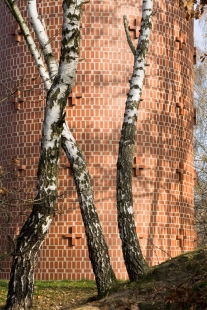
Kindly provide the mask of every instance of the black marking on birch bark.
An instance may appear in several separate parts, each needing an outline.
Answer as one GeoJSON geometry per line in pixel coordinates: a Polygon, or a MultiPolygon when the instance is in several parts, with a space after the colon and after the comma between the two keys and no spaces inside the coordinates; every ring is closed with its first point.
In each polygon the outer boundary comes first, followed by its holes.
{"type": "Polygon", "coordinates": [[[58,101],[57,100],[57,98],[60,92],[60,88],[57,88],[53,93],[53,94],[50,93],[52,92],[52,90],[48,92],[48,98],[49,100],[49,95],[50,96],[50,108],[52,109],[54,106],[54,102],[58,101]],[[51,94],[51,97],[50,95],[50,94],[51,94]]]}
{"type": "Polygon", "coordinates": [[[61,116],[60,117],[57,122],[55,122],[51,125],[52,129],[52,133],[51,138],[53,138],[56,134],[56,136],[60,136],[62,132],[63,128],[63,124],[65,121],[65,113],[61,116]]]}
{"type": "Polygon", "coordinates": [[[47,62],[48,64],[49,62],[49,60],[52,59],[52,60],[55,59],[54,54],[53,53],[49,53],[45,55],[45,59],[47,62]]]}
{"type": "Polygon", "coordinates": [[[127,98],[132,98],[133,96],[134,95],[130,95],[130,93],[127,93],[127,98]]]}
{"type": "Polygon", "coordinates": [[[66,30],[65,33],[63,33],[64,36],[62,40],[62,46],[61,51],[62,57],[61,55],[62,61],[66,60],[64,61],[70,62],[76,59],[77,58],[73,55],[75,54],[79,55],[79,49],[80,33],[79,29],[76,28],[68,32],[66,30]],[[65,35],[69,33],[72,32],[72,36],[69,37],[65,35]],[[70,46],[67,45],[71,44],[70,45],[70,46]],[[69,54],[72,53],[72,55],[69,54]]]}
{"type": "MultiPolygon", "coordinates": [[[[144,68],[142,67],[136,67],[136,70],[144,70],[144,68]]],[[[133,77],[137,77],[138,75],[137,74],[133,74],[132,77],[133,79],[133,77]]]]}
{"type": "Polygon", "coordinates": [[[53,177],[51,176],[57,177],[59,170],[58,160],[60,155],[60,145],[57,145],[52,148],[44,149],[43,149],[40,156],[38,168],[38,177],[40,178],[42,174],[46,177],[42,178],[44,179],[45,184],[47,184],[48,180],[49,179],[53,177]],[[55,158],[55,163],[54,161],[55,158]],[[45,176],[48,176],[48,178],[47,177],[45,176]]]}
{"type": "Polygon", "coordinates": [[[140,89],[140,90],[142,89],[138,86],[140,85],[135,85],[131,86],[131,89],[140,89]]]}
{"type": "MultiPolygon", "coordinates": [[[[67,17],[72,20],[76,20],[79,21],[80,19],[80,15],[78,14],[73,14],[69,12],[69,15],[68,13],[67,17]]],[[[71,24],[72,24],[72,23],[71,22],[71,24]]]]}

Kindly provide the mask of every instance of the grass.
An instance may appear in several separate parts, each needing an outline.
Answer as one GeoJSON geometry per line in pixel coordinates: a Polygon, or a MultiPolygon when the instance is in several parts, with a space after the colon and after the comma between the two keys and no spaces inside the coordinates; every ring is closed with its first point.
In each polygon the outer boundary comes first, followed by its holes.
{"type": "Polygon", "coordinates": [[[2,310],[3,308],[3,304],[4,306],[5,302],[7,291],[8,281],[0,280],[0,309],[2,310]]]}
{"type": "MultiPolygon", "coordinates": [[[[90,299],[97,294],[95,281],[82,280],[80,281],[72,281],[66,280],[64,281],[35,281],[35,291],[33,301],[33,309],[39,310],[56,309],[60,309],[64,306],[64,309],[72,309],[77,307],[85,303],[90,299]]],[[[3,310],[6,298],[8,281],[4,280],[0,280],[0,310],[3,310]]]]}
{"type": "MultiPolygon", "coordinates": [[[[124,281],[119,281],[112,294],[107,295],[106,297],[100,300],[95,300],[89,304],[87,303],[97,294],[95,282],[86,280],[78,281],[35,281],[35,292],[33,305],[33,309],[38,310],[60,309],[65,310],[70,310],[75,309],[82,305],[87,304],[89,310],[92,304],[100,309],[111,310],[130,310],[134,309],[151,310],[202,310],[207,309],[207,246],[190,252],[183,254],[154,267],[136,283],[131,283],[124,281]]],[[[5,302],[7,290],[7,281],[0,281],[0,310],[2,310],[5,302]]]]}

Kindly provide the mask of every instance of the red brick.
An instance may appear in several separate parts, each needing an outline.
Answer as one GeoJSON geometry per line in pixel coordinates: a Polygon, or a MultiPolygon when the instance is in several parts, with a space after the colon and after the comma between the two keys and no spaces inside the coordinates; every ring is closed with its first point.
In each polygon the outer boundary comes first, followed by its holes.
{"type": "MultiPolygon", "coordinates": [[[[175,1],[167,1],[160,1],[153,20],[153,29],[147,62],[145,84],[139,109],[135,150],[136,166],[142,168],[133,179],[134,211],[138,234],[144,255],[150,264],[156,264],[195,247],[195,237],[193,224],[193,189],[195,178],[193,163],[193,147],[192,142],[195,113],[193,106],[193,82],[192,77],[194,48],[193,43],[193,22],[185,22],[183,14],[175,1]],[[175,236],[184,235],[182,248],[175,236]],[[179,36],[184,43],[179,51],[180,43],[175,41],[179,36]],[[183,173],[179,179],[175,169],[181,169],[183,173]],[[182,103],[182,114],[178,104],[182,103]]],[[[130,4],[122,0],[119,7],[113,0],[105,1],[95,0],[93,4],[84,7],[85,11],[82,18],[80,61],[78,68],[76,81],[71,97],[73,107],[66,106],[66,114],[71,130],[84,151],[91,175],[97,209],[105,232],[113,267],[118,278],[128,278],[124,266],[116,220],[116,164],[119,140],[126,98],[133,66],[133,56],[125,38],[122,19],[123,14],[128,15],[129,25],[135,25],[134,21],[141,18],[141,1],[131,0],[130,4]]],[[[5,146],[0,165],[4,165],[14,157],[20,159],[19,166],[27,168],[19,172],[24,174],[24,187],[28,189],[28,184],[32,184],[31,196],[35,192],[37,167],[40,145],[41,129],[45,104],[45,95],[31,56],[24,42],[15,42],[12,34],[14,22],[3,2],[1,2],[1,36],[0,61],[2,70],[0,76],[1,82],[10,87],[10,77],[14,84],[19,83],[21,78],[26,77],[21,84],[21,95],[20,110],[15,110],[14,104],[9,100],[0,105],[0,132],[1,146],[5,146]]],[[[58,211],[47,238],[40,251],[36,279],[94,279],[88,253],[74,181],[66,158],[62,152],[60,163],[60,190],[67,190],[67,194],[59,198],[58,211]],[[77,240],[75,245],[69,247],[68,242],[61,237],[69,232],[69,227],[76,227],[75,233],[82,234],[82,238],[77,240]]],[[[44,16],[51,36],[58,32],[62,22],[60,0],[40,3],[40,11],[44,16]]],[[[55,53],[59,58],[60,34],[51,42],[55,53]]],[[[9,278],[10,262],[4,262],[5,271],[0,272],[0,278],[9,278]]],[[[11,229],[12,234],[24,219],[20,218],[19,223],[15,223],[11,229]]],[[[1,247],[7,247],[6,239],[1,236],[1,247]]],[[[5,89],[0,85],[1,96],[5,96],[5,89]]],[[[21,8],[25,17],[26,12],[21,8]]]]}

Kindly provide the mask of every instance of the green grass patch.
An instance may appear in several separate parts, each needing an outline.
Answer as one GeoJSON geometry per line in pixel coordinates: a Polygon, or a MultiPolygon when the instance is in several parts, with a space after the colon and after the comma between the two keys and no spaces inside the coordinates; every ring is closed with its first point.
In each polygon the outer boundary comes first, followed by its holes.
{"type": "Polygon", "coordinates": [[[7,294],[8,281],[4,280],[0,280],[0,310],[3,310],[4,309],[3,305],[4,306],[7,294]]]}
{"type": "MultiPolygon", "coordinates": [[[[33,305],[33,309],[44,310],[51,309],[61,309],[62,306],[67,307],[67,309],[72,309],[76,307],[85,303],[97,294],[95,281],[91,281],[87,280],[75,281],[65,280],[63,281],[35,281],[34,292],[33,305]]],[[[4,280],[0,280],[0,310],[4,310],[4,305],[6,300],[7,292],[8,281],[4,280]]]]}

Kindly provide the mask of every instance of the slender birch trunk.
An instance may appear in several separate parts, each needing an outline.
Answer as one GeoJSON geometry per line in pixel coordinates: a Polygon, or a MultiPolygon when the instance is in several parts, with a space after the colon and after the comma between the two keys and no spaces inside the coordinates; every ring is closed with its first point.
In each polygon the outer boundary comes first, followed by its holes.
{"type": "MultiPolygon", "coordinates": [[[[38,168],[38,177],[37,194],[35,200],[40,202],[34,204],[32,212],[23,226],[17,241],[15,253],[13,253],[13,260],[7,300],[5,309],[31,309],[34,285],[34,270],[36,263],[38,251],[46,236],[48,230],[52,221],[57,194],[57,188],[59,169],[59,164],[61,140],[61,135],[64,121],[64,109],[66,105],[68,96],[71,91],[73,84],[78,62],[79,44],[80,33],[79,31],[80,13],[82,1],[70,0],[63,0],[63,31],[62,46],[59,70],[50,89],[47,94],[47,98],[45,114],[42,133],[41,150],[38,168]]],[[[13,0],[9,1],[10,8],[9,9],[13,11],[16,4],[13,0]]]]}
{"type": "MultiPolygon", "coordinates": [[[[51,47],[50,40],[48,36],[44,26],[37,11],[37,1],[35,0],[28,0],[28,12],[30,20],[30,23],[34,31],[40,45],[49,73],[50,80],[53,81],[58,72],[58,64],[55,57],[51,47]]],[[[47,85],[45,85],[45,90],[48,91],[47,85]]]]}
{"type": "MultiPolygon", "coordinates": [[[[134,54],[134,64],[132,77],[130,83],[130,90],[127,96],[126,106],[119,145],[119,151],[117,163],[117,199],[118,221],[119,232],[122,243],[122,249],[125,262],[130,281],[136,281],[149,269],[143,257],[136,232],[136,228],[134,220],[133,208],[132,185],[132,165],[134,150],[135,136],[138,111],[143,85],[145,73],[146,60],[146,56],[148,49],[150,35],[152,26],[153,6],[153,0],[143,0],[142,19],[139,39],[137,49],[135,50],[130,43],[131,50],[134,54]]],[[[126,37],[129,41],[129,36],[126,37]]]]}
{"type": "Polygon", "coordinates": [[[110,259],[108,252],[108,248],[105,240],[100,222],[95,208],[93,192],[90,182],[90,176],[87,168],[85,159],[80,149],[66,124],[63,124],[64,128],[62,134],[62,146],[70,162],[74,177],[77,192],[80,204],[81,212],[85,228],[85,231],[88,245],[89,255],[93,269],[96,281],[98,292],[99,297],[104,296],[112,288],[116,281],[115,275],[111,266],[110,259]]]}

